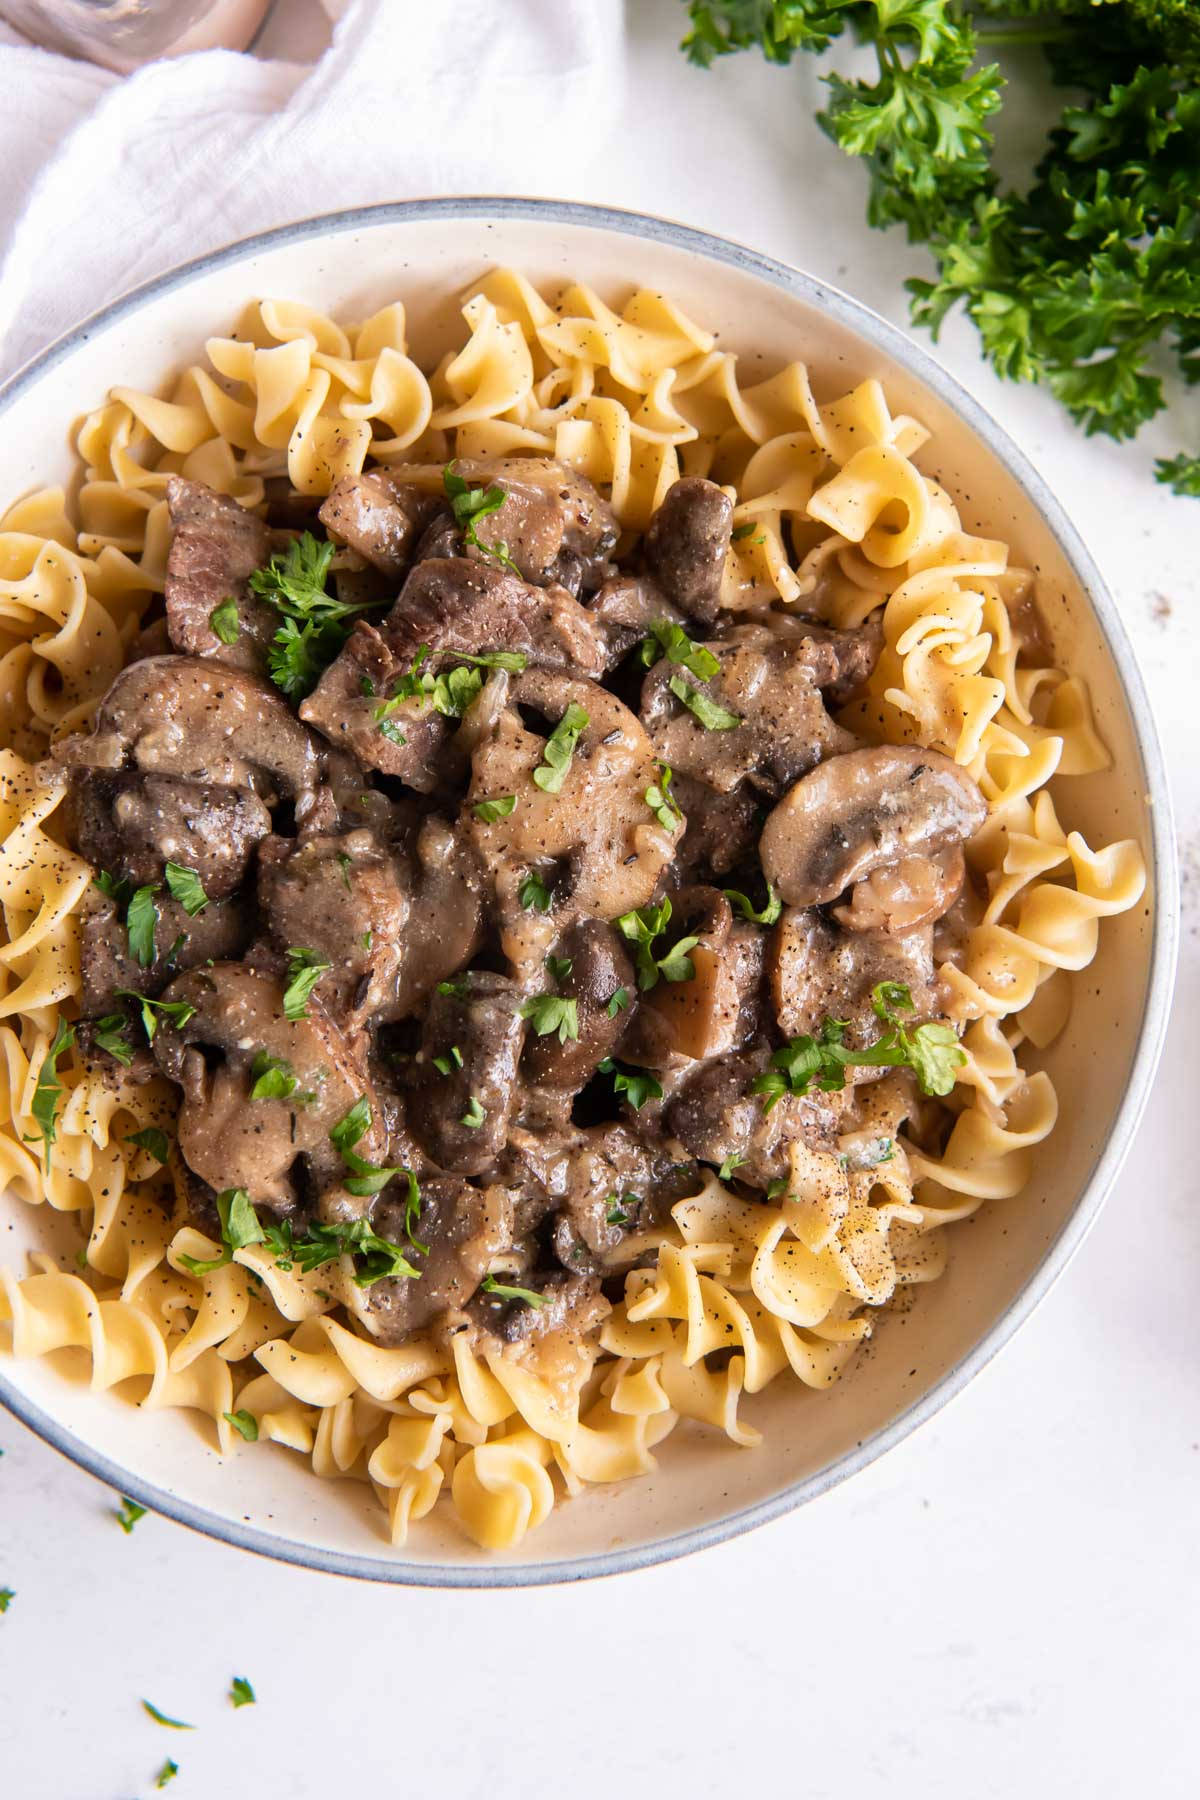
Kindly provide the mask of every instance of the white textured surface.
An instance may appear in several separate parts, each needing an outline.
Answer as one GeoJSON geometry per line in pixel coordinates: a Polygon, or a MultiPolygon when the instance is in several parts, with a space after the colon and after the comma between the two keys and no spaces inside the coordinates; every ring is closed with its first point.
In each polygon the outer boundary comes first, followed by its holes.
{"type": "MultiPolygon", "coordinates": [[[[504,1595],[379,1591],[256,1561],[149,1517],[126,1539],[109,1495],[6,1418],[0,1420],[0,1584],[18,1592],[0,1628],[0,1791],[15,1800],[147,1800],[164,1756],[177,1759],[179,1800],[296,1800],[360,1790],[492,1798],[561,1788],[575,1797],[750,1793],[983,1800],[1013,1794],[1123,1796],[1151,1781],[1161,1800],[1197,1791],[1195,1525],[1200,1468],[1200,1237],[1191,1152],[1200,1008],[1200,778],[1195,767],[1196,674],[1200,661],[1200,506],[1157,493],[1148,479],[1154,446],[1085,445],[1044,398],[993,382],[965,330],[948,338],[941,353],[1055,482],[1116,591],[1147,676],[1176,786],[1185,875],[1183,958],[1176,1016],[1157,1093],[1122,1181],[1084,1251],[1032,1322],[952,1409],[852,1484],[763,1532],[685,1563],[590,1587],[504,1595]],[[234,1713],[223,1696],[235,1672],[255,1682],[259,1706],[234,1713]],[[165,1732],[139,1712],[141,1694],[200,1729],[165,1732]]],[[[613,142],[572,196],[668,213],[805,265],[902,323],[902,280],[921,260],[900,241],[864,230],[859,175],[810,127],[813,81],[742,58],[705,78],[675,53],[681,11],[671,0],[640,0],[632,27],[630,82],[613,142]]],[[[543,130],[530,134],[525,190],[553,191],[554,165],[543,130]]],[[[485,149],[461,189],[493,186],[485,149]]],[[[286,51],[287,0],[281,0],[269,48],[286,51]]],[[[313,4],[300,0],[309,49],[321,36],[313,4]]]]}

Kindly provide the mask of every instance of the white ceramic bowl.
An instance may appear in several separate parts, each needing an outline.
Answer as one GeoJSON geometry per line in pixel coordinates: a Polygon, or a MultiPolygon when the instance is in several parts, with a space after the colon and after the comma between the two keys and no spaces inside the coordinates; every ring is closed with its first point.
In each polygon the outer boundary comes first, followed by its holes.
{"type": "MultiPolygon", "coordinates": [[[[1072,1023],[1046,1058],[1062,1101],[1059,1127],[1039,1152],[1032,1185],[1016,1199],[990,1203],[953,1234],[950,1268],[902,1321],[884,1321],[869,1352],[835,1389],[816,1395],[781,1379],[747,1407],[766,1435],[760,1450],[740,1450],[708,1430],[679,1430],[664,1447],[657,1473],[562,1504],[520,1551],[496,1558],[474,1550],[450,1521],[426,1520],[402,1554],[379,1541],[376,1508],[353,1484],[317,1481],[303,1460],[281,1449],[220,1459],[188,1416],[138,1411],[39,1362],[0,1361],[0,1400],[64,1454],[149,1507],[229,1542],[310,1567],[393,1582],[504,1586],[608,1574],[696,1550],[778,1515],[846,1478],[925,1421],[988,1361],[1047,1292],[1092,1224],[1132,1140],[1160,1052],[1173,974],[1178,919],[1169,796],[1150,709],[1125,633],[1093,562],[1049,489],[1003,433],[922,348],[846,296],[747,249],[664,221],[578,205],[502,198],[400,203],[317,218],[248,240],[163,276],[95,317],[47,351],[0,393],[0,499],[70,475],[69,427],[116,382],[153,389],[256,296],[289,296],[353,318],[401,296],[422,355],[440,348],[456,321],[452,297],[491,264],[513,264],[536,280],[583,279],[612,299],[636,284],[665,290],[730,347],[768,363],[805,358],[819,396],[843,391],[866,376],[880,377],[894,409],[917,414],[934,432],[921,462],[958,500],[968,529],[1008,540],[1017,561],[1035,568],[1061,662],[1087,680],[1114,769],[1069,783],[1069,818],[1092,839],[1135,836],[1145,848],[1151,883],[1142,907],[1104,925],[1098,958],[1076,984],[1072,1023]]],[[[48,1228],[44,1211],[0,1201],[0,1243],[9,1265],[48,1228]]]]}

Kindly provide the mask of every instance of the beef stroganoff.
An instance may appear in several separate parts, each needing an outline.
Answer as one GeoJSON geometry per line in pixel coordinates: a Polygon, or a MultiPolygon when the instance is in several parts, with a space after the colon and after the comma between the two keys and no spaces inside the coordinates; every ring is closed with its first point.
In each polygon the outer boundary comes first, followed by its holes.
{"type": "Polygon", "coordinates": [[[1053,665],[1029,573],[962,525],[951,497],[912,460],[928,435],[872,382],[818,402],[801,363],[743,387],[736,359],[660,294],[636,292],[618,312],[580,285],[546,296],[513,271],[493,271],[464,302],[465,339],[431,371],[395,303],[350,328],[294,302],[256,302],[162,398],[120,387],[80,427],[81,484],[21,499],[0,522],[1,1039],[7,1068],[0,1166],[10,1203],[47,1207],[78,1222],[78,1254],[0,1270],[0,1345],[19,1357],[85,1350],[95,1387],[206,1415],[224,1452],[278,1444],[373,1487],[394,1544],[443,1498],[478,1545],[516,1546],[562,1495],[651,1470],[663,1438],[694,1420],[747,1447],[759,1440],[744,1401],[777,1377],[821,1389],[839,1377],[898,1291],[942,1272],[946,1226],[1021,1188],[1057,1114],[1052,1082],[1020,1059],[1058,1034],[1104,918],[1137,903],[1145,868],[1132,841],[1093,848],[1065,822],[1070,779],[1108,766],[1081,682],[1053,665]]]}

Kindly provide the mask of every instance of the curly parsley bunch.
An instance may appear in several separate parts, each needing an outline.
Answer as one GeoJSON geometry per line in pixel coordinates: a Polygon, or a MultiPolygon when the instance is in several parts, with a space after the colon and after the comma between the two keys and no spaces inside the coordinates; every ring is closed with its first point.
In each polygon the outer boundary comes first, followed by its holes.
{"type": "MultiPolygon", "coordinates": [[[[937,278],[909,281],[913,318],[936,334],[948,311],[961,302],[979,332],[985,354],[1000,376],[1047,384],[1086,432],[1127,439],[1165,406],[1161,366],[1173,357],[1188,384],[1200,380],[1200,7],[1195,0],[971,0],[798,0],[687,0],[692,24],[683,49],[703,67],[720,55],[757,46],[771,62],[788,63],[797,50],[820,52],[847,31],[876,51],[877,79],[848,81],[836,72],[826,76],[831,100],[818,121],[844,151],[865,161],[871,178],[867,215],[872,226],[904,225],[911,240],[930,245],[937,278]],[[989,50],[1031,42],[1043,45],[1056,82],[1076,93],[1048,134],[1045,151],[1026,192],[1002,191],[992,165],[992,123],[1006,84],[989,50]]],[[[1200,497],[1200,454],[1183,453],[1158,464],[1158,476],[1177,492],[1200,497]]]]}

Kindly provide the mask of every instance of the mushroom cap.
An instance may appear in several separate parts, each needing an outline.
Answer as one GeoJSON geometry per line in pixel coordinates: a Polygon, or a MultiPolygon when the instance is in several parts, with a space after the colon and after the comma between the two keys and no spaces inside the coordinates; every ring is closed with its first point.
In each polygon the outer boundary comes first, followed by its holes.
{"type": "Polygon", "coordinates": [[[765,876],[788,904],[801,907],[826,904],[875,870],[913,855],[933,856],[969,838],[985,822],[986,805],[976,783],[963,769],[941,753],[913,746],[878,746],[833,756],[802,777],[773,809],[763,828],[759,852],[765,876]]]}

